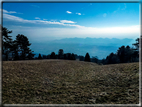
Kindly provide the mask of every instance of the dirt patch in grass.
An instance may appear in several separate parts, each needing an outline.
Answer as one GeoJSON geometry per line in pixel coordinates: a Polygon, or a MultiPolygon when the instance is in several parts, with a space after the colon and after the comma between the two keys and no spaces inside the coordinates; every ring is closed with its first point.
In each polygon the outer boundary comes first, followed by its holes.
{"type": "Polygon", "coordinates": [[[139,63],[116,64],[110,65],[98,65],[94,63],[78,61],[58,60],[34,60],[32,61],[3,61],[2,68],[3,66],[2,75],[2,103],[5,104],[63,104],[139,104],[139,63]]]}

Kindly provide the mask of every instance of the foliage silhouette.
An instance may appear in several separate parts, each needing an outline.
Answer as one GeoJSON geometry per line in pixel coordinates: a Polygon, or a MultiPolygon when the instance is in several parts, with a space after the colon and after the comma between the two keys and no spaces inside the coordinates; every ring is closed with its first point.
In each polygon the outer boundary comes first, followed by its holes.
{"type": "Polygon", "coordinates": [[[64,54],[63,49],[59,49],[58,54],[58,59],[64,59],[64,54]]]}
{"type": "Polygon", "coordinates": [[[72,53],[71,56],[71,60],[76,60],[74,53],[72,53]]]}
{"type": "MultiPolygon", "coordinates": [[[[2,54],[5,55],[5,60],[8,60],[8,56],[12,49],[12,45],[13,41],[11,37],[13,37],[8,35],[13,32],[11,30],[10,32],[7,28],[3,27],[2,28],[2,54]]],[[[4,60],[4,59],[3,58],[3,60],[4,60]]]]}
{"type": "Polygon", "coordinates": [[[56,59],[56,57],[55,52],[52,52],[50,56],[50,59],[56,59]]]}
{"type": "Polygon", "coordinates": [[[115,64],[120,62],[118,56],[112,52],[108,57],[107,55],[106,62],[108,64],[115,64]]]}
{"type": "Polygon", "coordinates": [[[137,42],[133,44],[132,45],[136,48],[133,50],[139,51],[139,41],[140,39],[138,37],[135,41],[137,42]]]}
{"type": "Polygon", "coordinates": [[[28,58],[32,59],[34,56],[35,55],[31,53],[34,51],[31,51],[29,47],[31,44],[30,42],[29,44],[29,41],[27,37],[21,34],[19,34],[16,36],[16,40],[14,40],[13,49],[14,52],[13,52],[15,56],[15,60],[17,60],[16,57],[17,59],[17,55],[19,55],[19,58],[18,59],[26,60],[24,59],[28,58]]]}
{"type": "Polygon", "coordinates": [[[41,54],[39,54],[38,59],[42,59],[41,54]]]}
{"type": "Polygon", "coordinates": [[[89,53],[86,53],[84,61],[90,62],[90,57],[89,53]]]}

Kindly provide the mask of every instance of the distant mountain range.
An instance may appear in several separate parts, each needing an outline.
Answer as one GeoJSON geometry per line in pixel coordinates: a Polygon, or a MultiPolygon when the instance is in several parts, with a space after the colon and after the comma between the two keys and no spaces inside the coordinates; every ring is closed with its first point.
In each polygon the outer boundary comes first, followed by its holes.
{"type": "Polygon", "coordinates": [[[125,46],[129,45],[131,47],[134,42],[135,44],[135,40],[133,39],[129,39],[127,38],[123,39],[111,38],[113,39],[105,38],[90,38],[86,37],[88,38],[66,38],[59,40],[55,40],[46,42],[32,43],[31,48],[35,53],[36,54],[35,56],[37,57],[39,53],[43,55],[43,54],[46,55],[51,54],[51,52],[55,52],[57,55],[59,49],[63,49],[64,51],[64,53],[74,53],[76,54],[86,56],[84,55],[88,52],[91,57],[94,56],[98,56],[99,59],[106,58],[106,56],[110,54],[112,52],[116,53],[117,49],[123,45],[125,46]]]}
{"type": "Polygon", "coordinates": [[[119,47],[120,43],[126,45],[129,43],[130,43],[135,40],[131,39],[127,39],[129,38],[122,39],[112,38],[113,39],[105,38],[88,38],[90,37],[84,38],[79,38],[75,37],[77,38],[67,38],[59,40],[54,40],[55,43],[78,43],[85,44],[96,45],[101,46],[99,45],[104,46],[108,46],[112,45],[110,46],[115,45],[115,46],[118,45],[119,47]]]}

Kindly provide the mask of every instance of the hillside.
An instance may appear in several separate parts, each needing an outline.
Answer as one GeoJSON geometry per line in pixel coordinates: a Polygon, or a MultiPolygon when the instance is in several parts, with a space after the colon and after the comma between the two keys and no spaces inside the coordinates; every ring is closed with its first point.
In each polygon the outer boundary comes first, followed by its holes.
{"type": "Polygon", "coordinates": [[[97,104],[139,104],[139,72],[139,63],[116,64],[110,65],[98,65],[94,63],[77,61],[59,60],[32,60],[30,61],[3,61],[2,68],[3,66],[2,76],[3,80],[2,81],[2,89],[3,95],[2,100],[3,104],[13,104],[11,103],[18,104],[58,104],[97,104]]]}

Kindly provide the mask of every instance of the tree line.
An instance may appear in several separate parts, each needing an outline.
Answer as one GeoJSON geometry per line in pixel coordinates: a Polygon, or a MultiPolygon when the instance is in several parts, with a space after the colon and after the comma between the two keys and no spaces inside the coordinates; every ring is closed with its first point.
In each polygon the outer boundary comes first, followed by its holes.
{"type": "Polygon", "coordinates": [[[58,54],[55,54],[55,52],[51,52],[51,54],[47,55],[43,55],[42,57],[40,53],[39,56],[34,58],[35,53],[34,55],[32,50],[29,47],[31,44],[28,39],[27,37],[22,34],[19,34],[17,35],[15,40],[12,40],[11,36],[8,35],[13,32],[6,29],[8,28],[2,27],[2,55],[6,56],[4,57],[6,58],[2,60],[9,60],[8,56],[11,52],[12,54],[11,60],[23,60],[30,59],[28,60],[37,59],[57,59],[70,60],[74,60],[85,61],[92,62],[100,64],[114,64],[121,63],[138,62],[139,60],[139,38],[136,39],[136,43],[132,44],[133,46],[133,48],[132,48],[129,46],[123,46],[119,47],[116,53],[111,53],[105,58],[101,60],[99,60],[97,56],[90,58],[89,52],[88,54],[87,52],[85,56],[79,55],[72,53],[64,53],[63,49],[59,49],[58,54]]]}
{"type": "Polygon", "coordinates": [[[99,60],[97,56],[90,58],[90,57],[89,53],[86,53],[85,57],[80,55],[78,56],[77,54],[71,53],[64,53],[63,49],[59,49],[58,54],[55,54],[55,52],[53,52],[50,54],[46,56],[47,55],[43,55],[43,56],[42,58],[40,53],[39,56],[35,59],[59,59],[70,60],[74,60],[78,59],[80,61],[85,61],[92,62],[100,64],[112,64],[123,63],[138,62],[139,60],[139,38],[137,38],[136,41],[137,42],[131,45],[135,46],[132,48],[129,46],[125,46],[127,47],[123,46],[119,47],[116,53],[111,52],[113,53],[111,53],[105,58],[101,60],[99,60]]]}
{"type": "MultiPolygon", "coordinates": [[[[57,59],[70,60],[77,60],[77,59],[81,61],[87,60],[85,61],[89,60],[84,58],[87,58],[81,55],[77,56],[79,55],[72,53],[64,53],[63,49],[59,49],[58,54],[55,54],[55,52],[51,52],[51,54],[47,55],[43,55],[42,57],[40,53],[37,58],[36,56],[35,59],[57,59]]],[[[89,58],[91,57],[89,56],[88,56],[89,58]]],[[[89,55],[89,54],[88,53],[88,55],[89,55]]]]}
{"type": "MultiPolygon", "coordinates": [[[[107,59],[102,59],[102,63],[105,64],[112,64],[123,63],[138,62],[139,60],[139,47],[137,48],[130,48],[130,46],[126,46],[125,48],[125,46],[121,46],[121,48],[120,46],[116,53],[113,53],[113,52],[109,54],[106,58],[107,59]]],[[[139,44],[137,46],[140,44],[138,42],[132,45],[139,44]]],[[[138,40],[140,39],[136,39],[136,41],[138,40]]]]}

